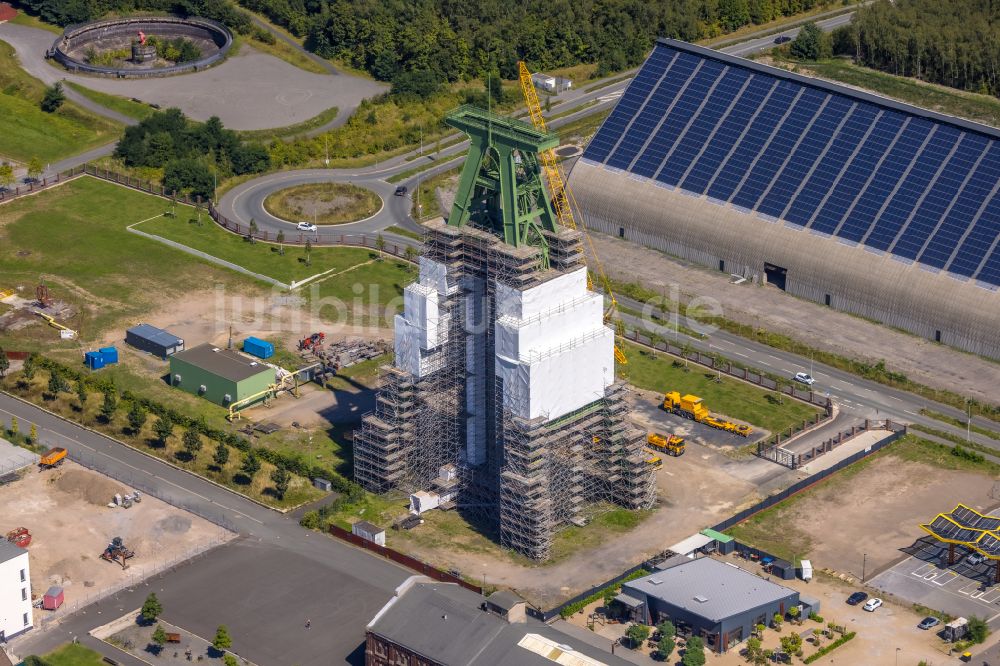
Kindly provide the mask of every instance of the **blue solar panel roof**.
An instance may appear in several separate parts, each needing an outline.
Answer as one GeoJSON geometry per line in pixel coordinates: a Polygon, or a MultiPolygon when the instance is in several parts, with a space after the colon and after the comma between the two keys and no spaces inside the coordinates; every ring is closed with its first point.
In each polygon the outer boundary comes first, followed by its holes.
{"type": "Polygon", "coordinates": [[[998,130],[674,40],[660,40],[584,153],[584,159],[620,169],[754,212],[881,251],[994,288],[1000,285],[1000,140],[998,130]]]}

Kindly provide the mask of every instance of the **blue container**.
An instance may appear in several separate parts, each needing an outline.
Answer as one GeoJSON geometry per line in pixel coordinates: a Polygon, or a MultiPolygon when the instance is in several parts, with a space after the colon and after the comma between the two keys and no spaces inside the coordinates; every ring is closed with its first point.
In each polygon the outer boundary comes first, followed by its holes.
{"type": "Polygon", "coordinates": [[[117,363],[119,359],[117,350],[114,346],[110,347],[100,348],[99,351],[103,359],[105,365],[108,365],[117,363]]]}
{"type": "Polygon", "coordinates": [[[104,356],[99,352],[95,351],[85,352],[85,363],[90,369],[94,370],[102,368],[105,366],[104,356]]]}
{"type": "Polygon", "coordinates": [[[274,347],[272,343],[255,337],[248,337],[243,344],[243,352],[251,354],[262,359],[270,358],[274,353],[274,347]]]}

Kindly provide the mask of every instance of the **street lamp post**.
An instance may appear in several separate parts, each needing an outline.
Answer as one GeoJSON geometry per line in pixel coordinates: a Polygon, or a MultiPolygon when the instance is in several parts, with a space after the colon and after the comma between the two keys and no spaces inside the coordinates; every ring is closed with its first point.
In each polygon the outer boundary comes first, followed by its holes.
{"type": "Polygon", "coordinates": [[[865,552],[863,555],[863,566],[862,579],[862,583],[865,583],[866,575],[866,561],[867,555],[865,552]]]}

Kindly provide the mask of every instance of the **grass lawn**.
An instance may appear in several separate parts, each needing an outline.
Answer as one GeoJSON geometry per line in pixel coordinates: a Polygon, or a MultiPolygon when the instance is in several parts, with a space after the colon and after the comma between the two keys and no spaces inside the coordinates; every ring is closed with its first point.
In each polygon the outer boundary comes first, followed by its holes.
{"type": "Polygon", "coordinates": [[[258,437],[255,443],[259,446],[294,456],[313,464],[317,464],[333,469],[347,478],[353,478],[353,466],[350,445],[343,443],[347,441],[342,427],[330,432],[319,430],[311,432],[287,429],[258,437]]]}
{"type": "Polygon", "coordinates": [[[23,162],[36,158],[49,163],[115,140],[122,129],[121,125],[96,115],[68,101],[53,113],[45,113],[38,106],[44,94],[45,85],[22,70],[12,46],[0,40],[0,155],[23,162]]]}
{"type": "Polygon", "coordinates": [[[419,191],[415,193],[411,214],[416,220],[425,220],[443,216],[451,211],[444,211],[440,208],[437,192],[439,188],[457,188],[459,175],[462,167],[458,166],[434,176],[420,183],[419,191]]]}
{"type": "Polygon", "coordinates": [[[713,413],[718,413],[744,421],[773,432],[779,432],[793,425],[814,417],[821,410],[785,396],[781,404],[776,404],[773,392],[762,390],[747,383],[723,376],[721,382],[717,382],[717,374],[692,362],[686,367],[681,360],[662,352],[654,352],[626,342],[624,351],[629,363],[618,368],[619,374],[637,387],[662,393],[677,389],[681,394],[692,393],[703,398],[708,409],[713,413]]]}
{"type": "MultiPolygon", "coordinates": [[[[113,324],[122,321],[134,321],[169,298],[221,284],[236,291],[244,290],[256,283],[242,276],[214,266],[162,244],[150,241],[124,230],[127,225],[163,213],[167,205],[163,200],[89,177],[81,177],[36,195],[14,201],[0,208],[0,277],[4,285],[32,287],[43,274],[54,298],[70,302],[78,313],[63,323],[79,331],[83,341],[98,338],[113,324]]],[[[4,334],[17,338],[23,332],[19,341],[28,342],[37,327],[4,334]]],[[[55,336],[51,344],[57,349],[68,346],[55,336]]],[[[79,349],[79,343],[70,341],[68,348],[79,349]]],[[[37,349],[20,345],[14,348],[37,349]]]]}
{"type": "Polygon", "coordinates": [[[154,112],[153,108],[147,104],[135,102],[128,98],[93,90],[77,83],[67,80],[68,87],[94,102],[122,114],[138,120],[143,120],[154,112]]]}
{"type": "MultiPolygon", "coordinates": [[[[762,549],[778,557],[792,561],[809,553],[812,543],[808,535],[791,527],[788,519],[797,503],[809,497],[810,493],[816,492],[815,488],[810,488],[772,507],[729,529],[726,533],[745,543],[762,549]]],[[[821,484],[825,491],[834,483],[838,489],[882,456],[892,456],[901,460],[922,463],[944,469],[980,472],[995,476],[1000,472],[1000,465],[988,461],[976,462],[952,455],[950,447],[921,439],[913,435],[907,435],[884,449],[834,474],[821,484]]]]}
{"type": "Polygon", "coordinates": [[[557,562],[577,552],[595,547],[615,536],[626,533],[637,527],[644,519],[651,515],[652,511],[631,511],[608,504],[592,507],[589,523],[584,528],[571,525],[558,532],[552,546],[550,563],[557,562]]]}
{"type": "Polygon", "coordinates": [[[994,126],[1000,126],[1000,101],[995,97],[963,91],[940,85],[923,82],[913,78],[893,75],[856,65],[851,60],[839,58],[810,62],[802,62],[781,58],[774,58],[775,64],[803,73],[870,90],[882,95],[922,107],[984,123],[994,126]]]}
{"type": "Polygon", "coordinates": [[[50,666],[103,666],[105,663],[101,655],[97,652],[78,644],[67,644],[43,656],[44,662],[50,666]]]}
{"type": "MultiPolygon", "coordinates": [[[[391,323],[395,314],[403,310],[403,288],[417,278],[416,268],[411,264],[388,256],[382,261],[371,261],[343,273],[319,280],[304,287],[302,293],[313,310],[327,321],[340,322],[342,314],[346,314],[348,322],[358,325],[386,326],[391,323]]],[[[365,250],[372,259],[377,258],[377,253],[365,250]]]]}
{"type": "Polygon", "coordinates": [[[383,204],[380,197],[372,190],[348,183],[311,183],[289,187],[275,192],[266,197],[263,205],[268,212],[278,218],[288,221],[306,220],[319,225],[335,225],[349,223],[367,218],[378,212],[383,204]]]}
{"type": "MultiPolygon", "coordinates": [[[[153,432],[153,425],[157,419],[151,414],[138,433],[133,433],[129,427],[127,417],[128,408],[121,404],[110,423],[105,423],[99,416],[103,396],[98,392],[90,392],[84,408],[80,409],[74,386],[71,393],[61,393],[54,399],[47,399],[46,395],[49,373],[40,369],[25,388],[18,380],[20,373],[14,377],[9,376],[3,385],[7,390],[65,417],[105,433],[130,445],[225,486],[237,492],[274,507],[287,508],[321,498],[325,494],[313,487],[309,479],[293,475],[285,496],[279,499],[275,494],[270,475],[275,467],[262,460],[260,470],[250,479],[239,471],[244,455],[235,448],[229,448],[229,458],[225,465],[218,467],[212,462],[217,443],[202,438],[202,448],[193,457],[189,456],[182,445],[183,429],[176,426],[165,444],[158,442],[153,432]]],[[[176,409],[185,409],[176,399],[180,391],[171,391],[169,400],[162,401],[176,409]]],[[[150,395],[145,389],[142,394],[159,400],[164,396],[150,395]]]]}
{"type": "Polygon", "coordinates": [[[611,107],[599,112],[590,114],[553,129],[558,135],[563,143],[573,140],[589,139],[596,131],[610,113],[611,107]]]}
{"type": "Polygon", "coordinates": [[[16,17],[9,22],[13,24],[21,25],[46,30],[60,36],[63,32],[63,28],[44,22],[38,17],[26,14],[22,8],[19,8],[16,17]]]}

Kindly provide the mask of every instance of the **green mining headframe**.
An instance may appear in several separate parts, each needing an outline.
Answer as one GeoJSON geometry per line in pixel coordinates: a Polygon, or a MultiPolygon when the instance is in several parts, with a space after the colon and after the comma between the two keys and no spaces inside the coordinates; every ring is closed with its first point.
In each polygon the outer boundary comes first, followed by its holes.
{"type": "Polygon", "coordinates": [[[548,266],[548,245],[541,230],[555,231],[556,217],[541,173],[539,153],[559,146],[557,134],[540,131],[531,125],[515,119],[495,115],[476,106],[464,105],[447,114],[446,123],[468,134],[471,146],[465,162],[448,224],[458,227],[470,222],[497,233],[509,244],[515,246],[532,245],[541,248],[543,265],[548,266]]]}

